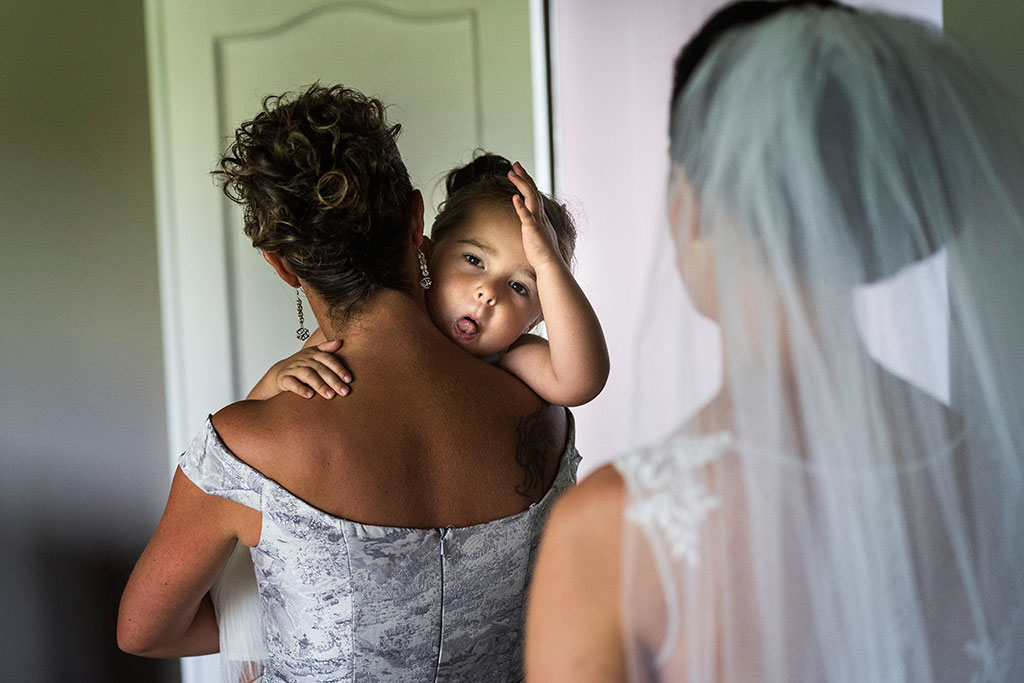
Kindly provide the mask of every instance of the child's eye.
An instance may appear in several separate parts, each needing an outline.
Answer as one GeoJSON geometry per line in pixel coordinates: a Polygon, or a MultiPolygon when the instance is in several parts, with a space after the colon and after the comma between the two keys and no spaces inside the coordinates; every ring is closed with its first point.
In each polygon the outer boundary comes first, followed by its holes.
{"type": "Polygon", "coordinates": [[[472,265],[478,267],[482,267],[482,260],[476,256],[472,254],[467,253],[463,255],[464,259],[472,265]]]}
{"type": "Polygon", "coordinates": [[[508,284],[516,293],[525,296],[529,296],[529,290],[522,284],[516,281],[513,281],[508,284]]]}

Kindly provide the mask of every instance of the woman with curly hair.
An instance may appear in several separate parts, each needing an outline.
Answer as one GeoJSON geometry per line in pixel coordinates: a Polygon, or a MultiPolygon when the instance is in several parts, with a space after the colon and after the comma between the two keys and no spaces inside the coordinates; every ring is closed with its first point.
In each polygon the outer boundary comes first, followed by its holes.
{"type": "Polygon", "coordinates": [[[314,86],[296,97],[267,98],[262,112],[241,126],[218,171],[229,197],[245,206],[245,232],[286,283],[304,290],[317,323],[328,339],[344,339],[345,361],[360,378],[360,389],[341,401],[303,398],[286,391],[267,400],[235,402],[210,417],[180,461],[163,518],[124,590],[117,637],[123,649],[150,657],[217,651],[217,625],[209,591],[237,541],[251,548],[260,591],[268,653],[264,680],[513,680],[521,677],[520,638],[525,587],[542,522],[555,497],[572,483],[577,459],[567,412],[546,404],[511,375],[466,354],[431,323],[424,301],[423,199],[412,186],[395,142],[400,127],[387,123],[383,104],[348,88],[314,86]]]}

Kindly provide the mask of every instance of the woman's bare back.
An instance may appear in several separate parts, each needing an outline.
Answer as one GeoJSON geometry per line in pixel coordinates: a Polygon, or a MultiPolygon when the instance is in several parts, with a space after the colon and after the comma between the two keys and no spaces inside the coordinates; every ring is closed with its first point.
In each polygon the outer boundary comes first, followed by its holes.
{"type": "Polygon", "coordinates": [[[246,401],[226,407],[213,420],[224,442],[236,455],[302,499],[332,515],[373,525],[411,527],[467,526],[517,514],[542,498],[554,479],[566,439],[565,410],[544,403],[517,379],[467,354],[438,333],[422,315],[403,316],[396,310],[383,326],[379,317],[364,321],[345,339],[342,354],[355,379],[349,397],[304,399],[286,392],[266,401],[246,401]]]}

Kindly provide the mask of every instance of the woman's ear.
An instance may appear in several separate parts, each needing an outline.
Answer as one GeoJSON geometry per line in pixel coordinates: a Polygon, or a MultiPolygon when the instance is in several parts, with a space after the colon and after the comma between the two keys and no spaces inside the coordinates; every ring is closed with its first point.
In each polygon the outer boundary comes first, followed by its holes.
{"type": "Polygon", "coordinates": [[[286,261],[277,252],[270,252],[262,251],[263,258],[275,269],[281,279],[285,281],[291,287],[296,288],[300,286],[299,278],[294,274],[286,261]]]}
{"type": "Polygon", "coordinates": [[[410,206],[410,224],[414,242],[418,248],[425,238],[424,233],[425,222],[424,221],[424,204],[422,195],[419,190],[414,190],[410,206]]]}
{"type": "Polygon", "coordinates": [[[432,256],[432,253],[434,246],[430,237],[424,235],[420,244],[419,247],[424,254],[429,263],[432,256]]]}

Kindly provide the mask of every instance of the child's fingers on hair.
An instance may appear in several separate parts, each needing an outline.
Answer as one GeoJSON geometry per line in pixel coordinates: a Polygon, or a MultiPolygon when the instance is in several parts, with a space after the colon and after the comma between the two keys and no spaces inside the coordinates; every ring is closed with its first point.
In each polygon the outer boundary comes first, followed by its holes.
{"type": "Polygon", "coordinates": [[[533,190],[537,190],[535,182],[519,161],[515,161],[513,165],[513,172],[514,172],[524,178],[533,190]]]}
{"type": "Polygon", "coordinates": [[[526,206],[534,216],[539,216],[543,211],[543,205],[538,191],[534,185],[525,182],[522,178],[515,177],[510,173],[510,178],[520,191],[522,195],[516,195],[513,200],[517,199],[524,201],[526,206]]]}
{"type": "Polygon", "coordinates": [[[508,177],[523,194],[527,196],[540,194],[533,180],[521,165],[516,162],[516,166],[509,172],[508,177]]]}
{"type": "Polygon", "coordinates": [[[519,169],[520,174],[518,177],[509,175],[513,182],[522,194],[530,211],[536,216],[542,216],[544,209],[541,194],[535,183],[518,161],[515,166],[519,169]]]}
{"type": "Polygon", "coordinates": [[[534,214],[524,200],[522,196],[518,195],[513,195],[513,203],[519,217],[523,223],[532,223],[536,221],[534,214]]]}

